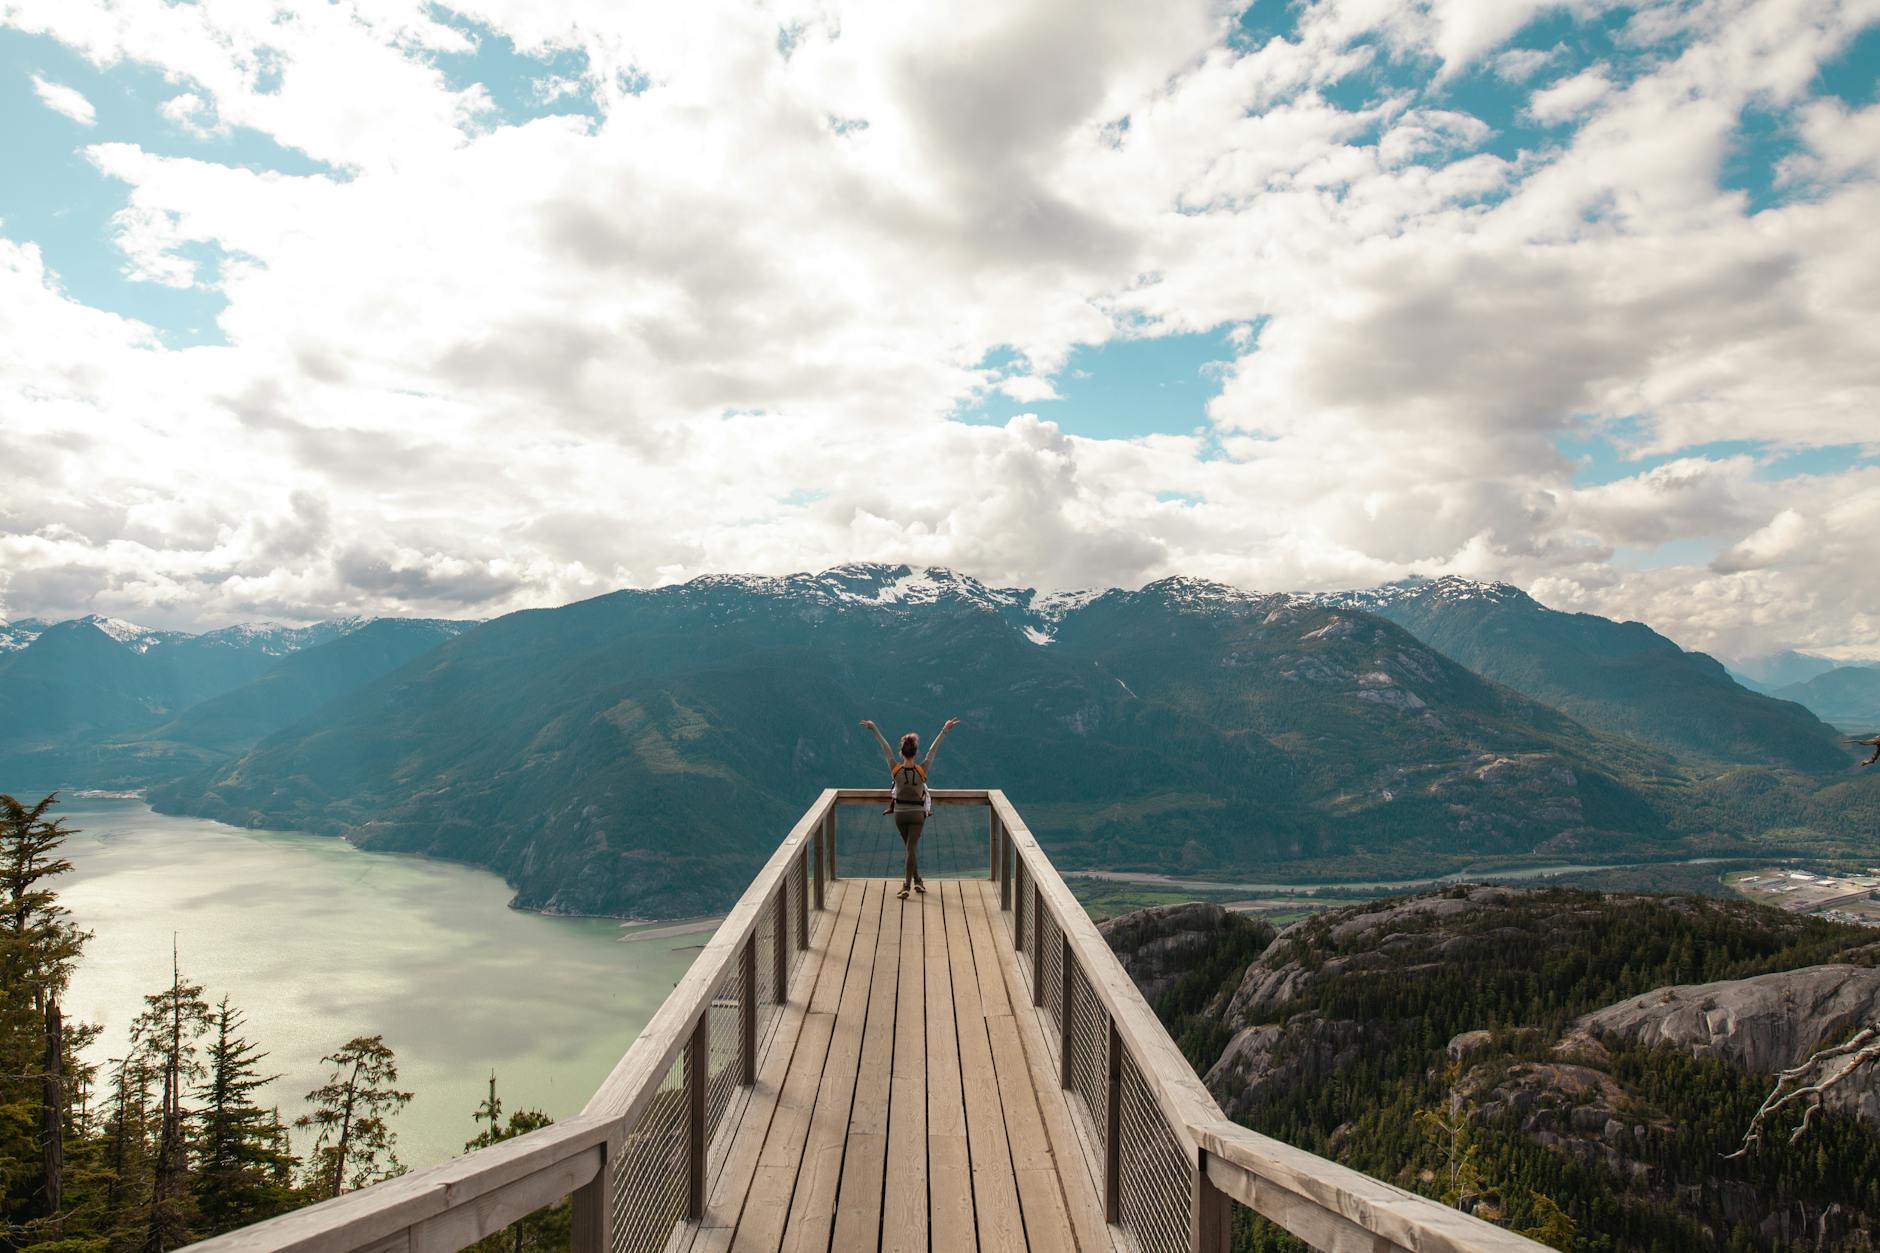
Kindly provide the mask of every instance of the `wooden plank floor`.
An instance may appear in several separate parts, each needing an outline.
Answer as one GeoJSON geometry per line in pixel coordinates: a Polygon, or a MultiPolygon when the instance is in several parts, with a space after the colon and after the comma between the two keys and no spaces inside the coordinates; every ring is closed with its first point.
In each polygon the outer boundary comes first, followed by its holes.
{"type": "Polygon", "coordinates": [[[876,1248],[902,1251],[1111,1249],[1086,1152],[1070,1126],[1036,1014],[1025,998],[995,886],[983,880],[934,881],[925,895],[896,900],[897,880],[842,880],[829,885],[826,911],[813,916],[811,951],[761,1060],[757,1082],[731,1112],[735,1124],[718,1138],[704,1220],[677,1232],[670,1250],[839,1253],[876,1248]]]}

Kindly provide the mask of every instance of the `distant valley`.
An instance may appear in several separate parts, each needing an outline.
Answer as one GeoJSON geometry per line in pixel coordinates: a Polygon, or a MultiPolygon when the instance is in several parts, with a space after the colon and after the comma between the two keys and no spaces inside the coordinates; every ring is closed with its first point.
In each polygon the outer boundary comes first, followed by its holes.
{"type": "Polygon", "coordinates": [[[1451,871],[1463,864],[1871,850],[1880,779],[1857,771],[1846,737],[1798,703],[1747,690],[1710,657],[1686,652],[1642,625],[1553,612],[1512,587],[1447,579],[1339,595],[1259,594],[1189,579],[1067,597],[990,587],[945,570],[853,565],[789,578],[716,576],[473,624],[389,619],[181,635],[97,619],[0,627],[0,790],[140,786],[160,810],[343,836],[363,846],[464,860],[503,873],[525,907],[568,913],[675,916],[720,909],[820,787],[872,783],[879,769],[858,717],[929,733],[948,715],[966,722],[941,752],[937,785],[1005,787],[1063,865],[1191,873],[1363,879],[1451,871]]]}

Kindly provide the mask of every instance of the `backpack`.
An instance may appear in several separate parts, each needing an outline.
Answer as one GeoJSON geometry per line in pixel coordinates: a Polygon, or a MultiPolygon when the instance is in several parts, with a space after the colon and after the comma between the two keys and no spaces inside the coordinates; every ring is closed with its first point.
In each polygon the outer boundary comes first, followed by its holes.
{"type": "Polygon", "coordinates": [[[892,769],[892,804],[898,806],[919,806],[931,813],[926,781],[926,768],[918,763],[903,760],[896,763],[892,769]]]}

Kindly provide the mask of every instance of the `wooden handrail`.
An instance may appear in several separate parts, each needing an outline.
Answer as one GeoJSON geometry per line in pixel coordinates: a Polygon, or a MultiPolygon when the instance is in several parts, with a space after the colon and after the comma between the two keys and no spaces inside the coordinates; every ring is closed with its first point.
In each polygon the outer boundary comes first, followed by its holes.
{"type": "Polygon", "coordinates": [[[1219,1121],[1225,1117],[1083,908],[1053,866],[1003,792],[993,792],[992,807],[1008,833],[1016,855],[1023,862],[1032,885],[1077,955],[1079,966],[1144,1077],[1153,1079],[1149,1086],[1169,1126],[1183,1141],[1184,1150],[1192,1157],[1199,1146],[1188,1128],[1194,1123],[1219,1121]]]}
{"type": "MultiPolygon", "coordinates": [[[[946,789],[934,788],[929,790],[936,806],[955,806],[962,805],[983,806],[988,804],[993,791],[985,789],[946,789]]],[[[888,788],[845,788],[834,790],[836,803],[843,805],[882,804],[891,799],[892,793],[888,788]]]]}
{"type": "MultiPolygon", "coordinates": [[[[1241,1203],[1327,1253],[1470,1253],[1530,1253],[1544,1246],[1501,1227],[1253,1131],[1228,1120],[1002,791],[992,790],[988,800],[1037,901],[1049,910],[1071,957],[1108,1016],[1114,1040],[1127,1051],[1196,1174],[1199,1197],[1212,1190],[1241,1203]]],[[[1202,1213],[1207,1203],[1198,1198],[1191,1239],[1197,1249],[1225,1240],[1225,1226],[1202,1213]]],[[[1105,1126],[1113,1127],[1118,1112],[1113,1089],[1105,1126]]],[[[994,852],[993,875],[1001,875],[1000,853],[994,852]]],[[[1113,1057],[1109,1084],[1117,1083],[1113,1057]]]]}
{"type": "Polygon", "coordinates": [[[461,1247],[505,1227],[518,1218],[561,1199],[593,1178],[601,1170],[606,1146],[617,1130],[613,1120],[578,1116],[491,1147],[192,1245],[206,1253],[249,1253],[265,1249],[274,1253],[325,1253],[372,1248],[461,1247]],[[450,1237],[462,1237],[459,1243],[421,1238],[445,1234],[439,1228],[448,1223],[450,1237]],[[450,1220],[455,1212],[471,1219],[450,1220]]]}
{"type": "Polygon", "coordinates": [[[1410,1253],[1530,1253],[1541,1246],[1530,1239],[1223,1119],[1192,1128],[1204,1151],[1209,1181],[1237,1201],[1272,1218],[1317,1249],[1335,1253],[1384,1253],[1400,1249],[1410,1253]]]}
{"type": "Polygon", "coordinates": [[[679,1057],[712,996],[747,940],[752,938],[770,894],[781,889],[790,865],[837,797],[836,789],[826,789],[801,817],[727,915],[689,969],[583,1109],[583,1114],[605,1115],[632,1124],[654,1098],[665,1075],[679,1057]]]}

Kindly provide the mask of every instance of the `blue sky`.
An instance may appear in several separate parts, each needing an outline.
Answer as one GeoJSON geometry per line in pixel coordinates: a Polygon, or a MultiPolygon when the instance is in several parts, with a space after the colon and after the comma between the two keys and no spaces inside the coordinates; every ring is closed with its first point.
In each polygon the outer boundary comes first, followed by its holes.
{"type": "Polygon", "coordinates": [[[430,0],[82,4],[17,0],[0,22],[0,270],[7,454],[37,475],[0,522],[0,617],[92,610],[176,625],[365,611],[483,614],[716,570],[794,571],[857,558],[951,564],[995,581],[1052,587],[1193,573],[1250,586],[1318,589],[1438,572],[1516,580],[1552,603],[1643,619],[1726,656],[1783,646],[1880,652],[1880,598],[1863,553],[1875,502],[1880,183],[1880,26],[1826,0],[1652,0],[1483,7],[1468,0],[1258,0],[1226,21],[1210,0],[897,7],[797,2],[619,14],[551,3],[467,15],[430,0]],[[888,428],[924,469],[896,480],[877,465],[888,428]]]}
{"type": "MultiPolygon", "coordinates": [[[[1113,339],[1097,345],[1079,345],[1052,378],[1058,399],[1022,403],[994,390],[962,408],[960,421],[1002,424],[1020,413],[1033,413],[1058,424],[1065,432],[1093,438],[1130,438],[1153,434],[1190,434],[1206,426],[1206,403],[1219,393],[1222,374],[1238,354],[1229,329],[1113,339]]],[[[1006,373],[1023,358],[1007,346],[989,353],[981,366],[1006,373]]]]}

